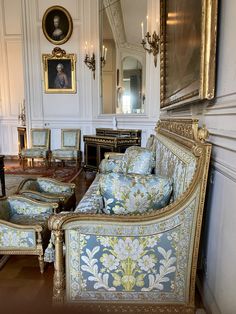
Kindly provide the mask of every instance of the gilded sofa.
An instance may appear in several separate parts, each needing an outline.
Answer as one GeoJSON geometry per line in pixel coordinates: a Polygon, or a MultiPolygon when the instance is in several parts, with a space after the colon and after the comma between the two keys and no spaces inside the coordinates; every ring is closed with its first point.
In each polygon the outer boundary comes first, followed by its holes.
{"type": "Polygon", "coordinates": [[[44,202],[51,202],[58,203],[58,207],[57,211],[70,211],[71,209],[75,209],[76,200],[75,193],[75,183],[69,183],[61,182],[57,180],[49,178],[40,177],[38,178],[27,178],[22,181],[19,186],[16,193],[27,197],[33,199],[44,202]]]}
{"type": "Polygon", "coordinates": [[[28,199],[18,195],[0,199],[0,255],[37,255],[39,260],[40,272],[43,273],[44,269],[44,251],[48,243],[50,236],[50,232],[47,223],[50,215],[56,212],[57,204],[53,203],[44,203],[28,199]]]}
{"type": "Polygon", "coordinates": [[[76,213],[52,215],[49,220],[49,226],[55,237],[55,265],[53,298],[55,302],[79,307],[82,312],[86,310],[90,313],[123,312],[144,313],[195,313],[195,280],[200,236],[208,172],[211,150],[211,145],[205,142],[208,135],[206,128],[199,128],[197,119],[163,119],[157,123],[155,139],[156,155],[155,174],[173,179],[173,192],[170,204],[161,209],[141,214],[131,215],[109,215],[101,213],[103,202],[98,190],[100,173],[96,178],[76,209],[76,213]],[[63,245],[65,240],[65,262],[64,264],[63,245]]]}

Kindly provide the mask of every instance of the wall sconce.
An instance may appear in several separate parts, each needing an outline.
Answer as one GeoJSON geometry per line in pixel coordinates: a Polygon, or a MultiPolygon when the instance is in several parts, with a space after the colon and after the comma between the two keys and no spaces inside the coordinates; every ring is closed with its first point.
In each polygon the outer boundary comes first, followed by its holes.
{"type": "MultiPolygon", "coordinates": [[[[95,79],[95,75],[96,65],[95,56],[94,52],[89,53],[87,47],[87,43],[86,41],[85,50],[85,57],[84,62],[89,69],[92,70],[93,74],[93,79],[95,79]]],[[[91,46],[91,50],[93,51],[93,46],[91,46]]]]}
{"type": "MultiPolygon", "coordinates": [[[[145,36],[144,35],[144,29],[143,22],[141,23],[142,35],[142,41],[141,43],[143,47],[149,54],[152,53],[154,57],[154,62],[155,68],[157,65],[157,55],[159,52],[160,38],[156,31],[154,31],[152,35],[151,35],[148,30],[145,36]],[[146,46],[149,45],[149,47],[146,46]]],[[[148,17],[147,18],[148,20],[148,17]]]]}
{"type": "Polygon", "coordinates": [[[25,106],[25,100],[23,100],[22,103],[19,104],[19,109],[18,122],[19,122],[21,126],[25,126],[26,125],[26,121],[25,106]]]}
{"type": "Polygon", "coordinates": [[[106,63],[107,51],[108,49],[103,45],[102,53],[101,60],[101,66],[104,67],[106,63]]]}

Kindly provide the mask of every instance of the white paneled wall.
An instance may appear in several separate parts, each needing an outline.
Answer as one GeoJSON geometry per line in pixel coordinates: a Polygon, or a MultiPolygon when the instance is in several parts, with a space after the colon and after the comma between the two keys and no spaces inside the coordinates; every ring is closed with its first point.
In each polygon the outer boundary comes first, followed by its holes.
{"type": "MultiPolygon", "coordinates": [[[[5,135],[0,137],[0,153],[11,155],[17,155],[17,138],[16,133],[18,109],[18,105],[25,97],[28,130],[32,127],[48,127],[52,129],[52,148],[60,147],[60,128],[81,127],[82,134],[90,134],[94,132],[96,127],[112,127],[112,121],[113,115],[100,115],[101,110],[100,97],[99,66],[96,70],[96,79],[93,80],[91,71],[84,65],[84,45],[86,41],[94,46],[96,58],[99,61],[99,23],[98,0],[0,0],[0,50],[2,58],[0,58],[0,81],[0,133],[5,135]],[[42,53],[51,53],[54,47],[45,37],[42,30],[42,17],[47,8],[54,5],[60,5],[66,8],[72,16],[73,22],[73,32],[69,41],[59,47],[70,53],[75,53],[77,57],[76,74],[77,94],[45,94],[42,67],[42,53]]],[[[159,113],[159,68],[154,67],[152,56],[147,54],[147,70],[146,111],[144,115],[117,116],[118,127],[133,128],[141,128],[143,132],[143,145],[145,145],[147,136],[153,132],[159,113]]],[[[148,7],[149,13],[156,16],[158,8],[155,0],[148,0],[148,7]]]]}
{"type": "Polygon", "coordinates": [[[24,97],[23,72],[22,45],[21,11],[21,0],[0,0],[0,70],[1,68],[0,75],[0,152],[9,155],[17,155],[17,131],[19,108],[19,104],[23,101],[24,97]]]}
{"type": "Polygon", "coordinates": [[[211,172],[207,197],[205,228],[203,232],[203,247],[204,281],[199,283],[202,287],[202,296],[209,312],[213,314],[231,314],[236,313],[235,282],[236,276],[236,251],[235,247],[236,231],[236,117],[236,56],[235,52],[236,48],[236,41],[233,40],[234,36],[236,16],[236,0],[228,0],[226,1],[221,1],[219,20],[219,28],[217,88],[217,95],[216,100],[208,104],[196,104],[168,112],[164,111],[160,115],[179,116],[191,116],[200,118],[201,122],[205,123],[210,132],[210,141],[213,145],[211,168],[211,172]]]}

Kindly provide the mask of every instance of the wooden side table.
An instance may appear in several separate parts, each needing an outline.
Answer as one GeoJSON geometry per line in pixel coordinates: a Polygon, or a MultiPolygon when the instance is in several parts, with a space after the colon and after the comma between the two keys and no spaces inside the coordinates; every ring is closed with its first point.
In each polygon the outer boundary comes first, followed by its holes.
{"type": "Polygon", "coordinates": [[[1,197],[4,197],[6,195],[5,182],[4,166],[4,157],[5,157],[4,155],[0,155],[0,175],[1,187],[2,193],[1,197]]]}

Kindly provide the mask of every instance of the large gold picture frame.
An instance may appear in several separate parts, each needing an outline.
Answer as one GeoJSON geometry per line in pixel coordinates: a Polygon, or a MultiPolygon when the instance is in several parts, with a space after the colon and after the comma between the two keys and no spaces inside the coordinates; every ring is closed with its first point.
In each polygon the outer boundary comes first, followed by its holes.
{"type": "Polygon", "coordinates": [[[216,53],[217,25],[217,20],[218,0],[160,0],[161,6],[161,54],[160,58],[161,70],[161,108],[167,108],[169,109],[195,101],[214,98],[215,94],[215,75],[216,53]]]}
{"type": "Polygon", "coordinates": [[[53,49],[52,54],[43,54],[42,57],[43,65],[44,85],[45,93],[76,93],[76,54],[67,54],[65,51],[58,47],[53,49]]]}

